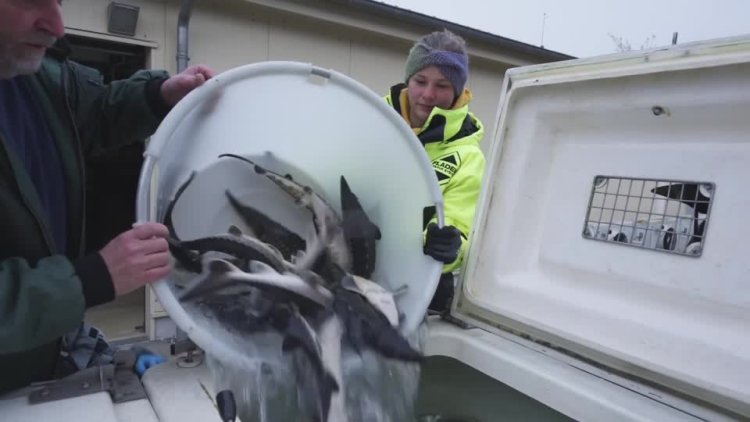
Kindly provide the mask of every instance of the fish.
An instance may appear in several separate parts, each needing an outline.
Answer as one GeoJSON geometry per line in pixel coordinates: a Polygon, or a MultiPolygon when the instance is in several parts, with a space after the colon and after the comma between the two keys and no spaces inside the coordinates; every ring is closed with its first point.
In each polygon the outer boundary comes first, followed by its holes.
{"type": "Polygon", "coordinates": [[[394,299],[395,295],[374,281],[352,274],[348,278],[344,279],[341,287],[361,295],[379,312],[388,320],[392,327],[398,327],[399,323],[399,315],[397,306],[394,299]]]}
{"type": "Polygon", "coordinates": [[[167,228],[169,234],[167,240],[170,252],[175,259],[182,267],[191,272],[198,273],[201,271],[202,267],[199,254],[182,247],[173,225],[172,216],[173,210],[177,202],[188,186],[193,180],[196,175],[196,171],[192,171],[186,181],[179,186],[173,198],[168,204],[164,214],[163,223],[167,228]]]}
{"type": "Polygon", "coordinates": [[[422,354],[413,348],[392,324],[390,320],[371,303],[363,295],[351,276],[346,276],[341,281],[340,285],[333,290],[333,310],[340,318],[344,326],[345,337],[349,344],[358,352],[366,346],[385,357],[410,362],[421,362],[423,358],[422,354]]]}
{"type": "Polygon", "coordinates": [[[177,202],[181,196],[195,177],[197,173],[196,171],[192,171],[188,177],[186,181],[181,184],[176,191],[174,197],[170,201],[167,206],[165,212],[163,220],[164,225],[168,228],[169,233],[172,238],[180,240],[175,231],[172,220],[172,216],[173,210],[177,202]]]}
{"type": "MultiPolygon", "coordinates": [[[[292,307],[291,313],[282,343],[282,351],[291,357],[293,368],[297,377],[299,400],[304,410],[311,414],[311,420],[327,421],[331,402],[334,395],[340,392],[339,382],[334,378],[335,368],[327,368],[324,362],[323,351],[317,333],[296,307],[292,307]]],[[[330,345],[326,344],[326,349],[330,349],[330,345]]],[[[341,337],[339,334],[338,340],[339,344],[341,337]]],[[[337,341],[334,336],[333,342],[337,341]]]]}
{"type": "Polygon", "coordinates": [[[342,219],[342,225],[345,239],[351,252],[352,260],[351,273],[369,280],[375,268],[376,258],[376,240],[382,239],[379,227],[369,218],[356,195],[352,192],[343,174],[340,179],[342,219]]]}
{"type": "Polygon", "coordinates": [[[294,181],[291,176],[284,176],[266,169],[245,157],[232,154],[223,154],[218,157],[229,157],[241,160],[251,165],[256,173],[263,175],[293,198],[298,205],[308,209],[312,213],[314,222],[319,231],[325,228],[333,233],[327,246],[327,254],[333,262],[347,271],[351,270],[352,257],[341,226],[342,222],[335,210],[319,195],[308,186],[304,186],[294,181]]]}
{"type": "Polygon", "coordinates": [[[245,285],[236,287],[234,294],[226,289],[220,294],[204,294],[194,299],[203,314],[211,313],[221,325],[242,335],[272,330],[279,331],[285,327],[287,316],[286,312],[280,308],[279,303],[260,289],[245,285]]]}
{"type": "Polygon", "coordinates": [[[271,246],[252,237],[244,235],[240,229],[233,225],[228,228],[228,233],[181,241],[174,239],[167,242],[178,244],[181,249],[192,251],[202,255],[209,252],[219,252],[230,255],[244,262],[246,267],[248,261],[260,261],[270,266],[278,272],[284,271],[286,267],[285,261],[278,250],[276,250],[271,246]]]}
{"type": "Polygon", "coordinates": [[[228,233],[180,242],[180,247],[198,253],[200,257],[215,255],[220,258],[227,259],[241,269],[246,270],[250,261],[258,261],[270,266],[279,273],[291,273],[297,275],[313,287],[326,284],[323,278],[311,269],[324,249],[324,243],[327,238],[326,231],[321,232],[319,237],[313,229],[309,230],[304,251],[297,251],[293,262],[286,261],[276,248],[253,237],[245,235],[237,226],[230,225],[228,233]]]}
{"type": "Polygon", "coordinates": [[[313,286],[322,285],[326,284],[323,278],[312,270],[324,250],[330,235],[329,231],[325,228],[318,234],[312,227],[307,233],[304,243],[306,249],[296,251],[292,258],[291,262],[284,259],[280,251],[272,245],[268,244],[250,236],[245,235],[238,227],[232,225],[229,229],[229,233],[242,239],[250,244],[260,248],[280,259],[273,266],[278,272],[289,272],[297,275],[313,286]]]}
{"type": "Polygon", "coordinates": [[[299,250],[305,249],[306,243],[304,239],[279,223],[258,210],[247,204],[243,203],[227,189],[225,193],[231,206],[260,241],[270,244],[277,248],[286,260],[291,260],[291,257],[299,250]]]}
{"type": "Polygon", "coordinates": [[[249,272],[244,271],[225,259],[212,259],[206,264],[207,274],[199,278],[181,292],[179,301],[188,301],[208,295],[222,294],[227,295],[234,295],[245,287],[257,288],[274,297],[275,302],[299,302],[324,308],[329,307],[333,300],[331,292],[321,285],[313,286],[294,273],[280,273],[261,261],[249,261],[249,272]]]}
{"type": "Polygon", "coordinates": [[[323,315],[324,318],[317,331],[324,366],[333,379],[337,384],[338,388],[330,393],[328,400],[322,402],[322,406],[325,412],[323,420],[327,422],[344,422],[348,421],[347,411],[345,406],[346,402],[345,385],[343,377],[342,360],[342,341],[344,337],[344,327],[341,320],[338,315],[332,312],[323,315]]]}

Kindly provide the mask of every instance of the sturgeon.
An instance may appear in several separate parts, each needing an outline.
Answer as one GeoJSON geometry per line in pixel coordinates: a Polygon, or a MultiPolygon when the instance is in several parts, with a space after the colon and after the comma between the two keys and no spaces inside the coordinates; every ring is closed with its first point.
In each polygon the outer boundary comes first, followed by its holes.
{"type": "Polygon", "coordinates": [[[278,301],[287,302],[301,301],[318,305],[323,308],[329,307],[332,302],[332,293],[320,285],[312,285],[294,273],[279,273],[266,264],[259,261],[249,261],[249,272],[245,272],[227,260],[221,259],[212,259],[207,264],[207,274],[197,280],[185,289],[180,295],[180,301],[188,301],[209,294],[219,294],[227,290],[233,294],[244,285],[256,288],[278,297],[278,301]]]}
{"type": "Polygon", "coordinates": [[[270,266],[278,272],[284,271],[287,266],[280,252],[269,245],[254,238],[245,235],[235,226],[230,226],[228,233],[204,237],[191,240],[180,241],[178,240],[169,240],[181,249],[197,253],[198,258],[203,255],[209,252],[218,252],[230,255],[238,259],[243,262],[245,267],[251,261],[260,261],[270,266]]]}
{"type": "Polygon", "coordinates": [[[280,251],[285,260],[290,260],[295,253],[300,250],[305,249],[306,243],[304,239],[265,214],[258,210],[248,204],[242,202],[227,189],[225,193],[231,206],[259,240],[272,245],[280,251]]]}
{"type": "Polygon", "coordinates": [[[324,351],[329,352],[336,343],[341,344],[341,334],[330,333],[326,331],[322,332],[323,336],[319,336],[317,332],[295,306],[291,306],[291,312],[285,332],[282,344],[282,350],[290,356],[297,379],[298,387],[299,401],[305,412],[310,414],[313,421],[328,421],[330,407],[335,395],[341,394],[340,381],[340,375],[338,382],[335,376],[340,373],[340,361],[333,361],[334,367],[328,367],[324,351]]]}
{"type": "Polygon", "coordinates": [[[414,349],[398,331],[389,318],[366,298],[364,293],[349,274],[341,280],[340,284],[334,291],[333,310],[340,318],[344,326],[345,338],[355,350],[359,352],[366,346],[386,357],[405,361],[420,362],[423,358],[422,354],[414,349]]]}
{"type": "Polygon", "coordinates": [[[342,221],[334,209],[319,195],[308,186],[304,186],[293,180],[291,176],[284,176],[266,169],[247,158],[233,154],[223,154],[218,157],[228,157],[241,160],[251,165],[256,173],[264,176],[279,187],[294,199],[296,204],[307,209],[312,213],[314,222],[319,232],[325,225],[332,234],[331,238],[326,246],[327,254],[334,263],[347,271],[351,270],[352,257],[342,227],[342,221]]]}

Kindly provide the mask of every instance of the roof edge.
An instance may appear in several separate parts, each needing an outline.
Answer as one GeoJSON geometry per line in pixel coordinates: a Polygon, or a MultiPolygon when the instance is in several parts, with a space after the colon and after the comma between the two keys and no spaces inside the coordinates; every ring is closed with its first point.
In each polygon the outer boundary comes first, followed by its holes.
{"type": "Polygon", "coordinates": [[[525,43],[466,26],[406,9],[373,0],[329,0],[329,1],[346,5],[353,9],[398,19],[405,22],[427,26],[440,26],[466,38],[478,40],[520,53],[543,58],[548,61],[556,61],[573,59],[577,57],[525,43]]]}

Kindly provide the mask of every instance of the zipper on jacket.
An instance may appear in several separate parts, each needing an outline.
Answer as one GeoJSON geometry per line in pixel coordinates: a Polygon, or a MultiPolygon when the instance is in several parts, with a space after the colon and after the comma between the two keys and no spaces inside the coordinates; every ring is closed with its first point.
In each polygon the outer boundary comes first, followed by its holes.
{"type": "Polygon", "coordinates": [[[80,181],[81,202],[80,205],[81,224],[78,242],[78,253],[74,256],[82,256],[85,250],[85,236],[86,206],[85,163],[83,158],[83,154],[81,150],[81,141],[79,132],[75,121],[70,103],[70,97],[68,87],[68,73],[67,60],[60,62],[61,70],[61,80],[66,110],[70,124],[74,134],[76,155],[78,162],[80,181]]]}

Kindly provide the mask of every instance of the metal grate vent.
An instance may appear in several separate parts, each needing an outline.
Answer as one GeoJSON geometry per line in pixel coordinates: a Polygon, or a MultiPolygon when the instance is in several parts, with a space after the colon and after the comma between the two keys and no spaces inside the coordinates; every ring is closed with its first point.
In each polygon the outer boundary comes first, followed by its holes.
{"type": "Polygon", "coordinates": [[[715,184],[707,182],[691,182],[606,176],[595,176],[593,183],[583,233],[583,238],[696,257],[702,254],[715,184]]]}

